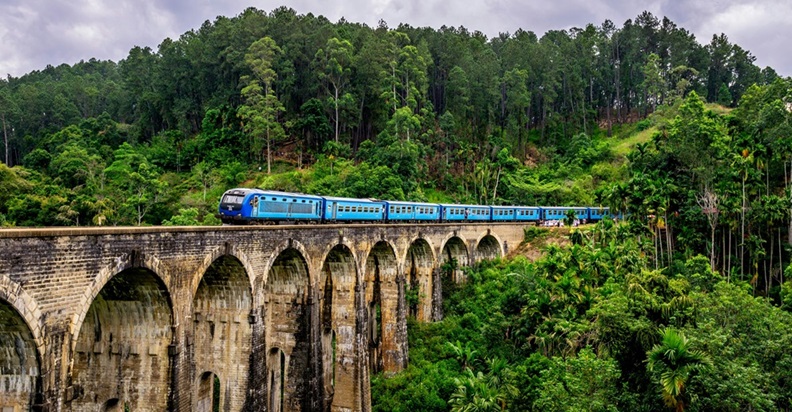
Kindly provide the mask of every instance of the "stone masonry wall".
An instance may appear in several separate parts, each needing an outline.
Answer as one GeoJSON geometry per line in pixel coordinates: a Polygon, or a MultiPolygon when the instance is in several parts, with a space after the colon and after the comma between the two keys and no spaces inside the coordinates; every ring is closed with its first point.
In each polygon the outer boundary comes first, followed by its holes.
{"type": "Polygon", "coordinates": [[[190,227],[11,229],[0,230],[0,352],[10,355],[0,360],[0,405],[43,411],[71,411],[113,409],[190,411],[206,405],[207,381],[215,375],[220,381],[221,411],[307,410],[370,411],[369,365],[381,365],[387,372],[397,372],[407,365],[406,317],[410,311],[406,289],[409,282],[420,287],[422,300],[416,309],[424,321],[432,317],[436,284],[435,272],[452,249],[452,256],[468,264],[479,258],[501,256],[523,239],[523,226],[506,224],[439,225],[346,225],[251,227],[190,227]],[[372,315],[381,318],[380,345],[373,349],[369,338],[372,315]],[[379,276],[379,315],[370,312],[374,272],[379,276]],[[322,306],[326,299],[333,301],[328,308],[322,306]]]}

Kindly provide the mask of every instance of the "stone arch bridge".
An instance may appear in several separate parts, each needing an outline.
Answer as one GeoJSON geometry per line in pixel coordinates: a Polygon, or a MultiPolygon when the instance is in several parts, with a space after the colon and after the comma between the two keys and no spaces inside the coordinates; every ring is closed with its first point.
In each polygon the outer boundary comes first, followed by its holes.
{"type": "Polygon", "coordinates": [[[367,411],[371,409],[369,377],[376,372],[396,373],[408,363],[406,317],[430,321],[441,318],[441,277],[448,272],[459,282],[462,268],[478,260],[502,256],[523,240],[523,224],[487,224],[278,226],[274,227],[172,227],[13,229],[0,230],[0,411],[39,411],[367,411]]]}

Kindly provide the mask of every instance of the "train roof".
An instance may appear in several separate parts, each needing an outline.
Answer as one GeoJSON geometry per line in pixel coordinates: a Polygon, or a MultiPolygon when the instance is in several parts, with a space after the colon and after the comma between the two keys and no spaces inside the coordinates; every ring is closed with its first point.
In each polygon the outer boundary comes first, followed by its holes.
{"type": "Polygon", "coordinates": [[[295,197],[300,198],[308,198],[317,200],[321,200],[322,198],[321,196],[299,193],[287,192],[267,190],[263,190],[262,193],[266,195],[283,196],[295,197]]]}
{"type": "Polygon", "coordinates": [[[489,208],[490,206],[484,205],[480,205],[460,204],[441,204],[441,206],[446,207],[466,207],[464,208],[472,207],[485,208],[489,208]]]}
{"type": "Polygon", "coordinates": [[[267,190],[256,188],[237,188],[226,191],[226,193],[236,191],[241,191],[247,193],[253,193],[271,196],[284,196],[300,198],[312,199],[317,200],[321,200],[320,196],[299,193],[287,192],[271,190],[267,190]]]}
{"type": "Polygon", "coordinates": [[[372,203],[381,204],[384,202],[380,201],[371,199],[345,198],[347,197],[322,196],[324,199],[332,201],[357,202],[355,203],[372,203]]]}
{"type": "Polygon", "coordinates": [[[427,206],[440,206],[439,204],[435,203],[423,202],[401,201],[396,201],[386,200],[385,203],[390,204],[400,205],[427,206]]]}
{"type": "Polygon", "coordinates": [[[540,208],[550,210],[557,210],[576,209],[588,209],[588,207],[584,206],[543,206],[540,208]]]}

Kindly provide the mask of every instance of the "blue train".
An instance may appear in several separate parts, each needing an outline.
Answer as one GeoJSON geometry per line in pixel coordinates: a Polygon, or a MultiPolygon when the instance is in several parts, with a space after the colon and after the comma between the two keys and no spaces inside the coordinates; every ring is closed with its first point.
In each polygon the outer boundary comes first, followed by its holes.
{"type": "Polygon", "coordinates": [[[380,222],[395,223],[471,222],[548,222],[560,221],[565,218],[569,210],[573,210],[579,222],[592,222],[601,220],[606,216],[614,217],[608,207],[540,207],[518,206],[493,206],[425,203],[421,202],[387,201],[321,196],[246,188],[236,188],[224,192],[219,205],[219,218],[226,224],[328,223],[380,222]]]}

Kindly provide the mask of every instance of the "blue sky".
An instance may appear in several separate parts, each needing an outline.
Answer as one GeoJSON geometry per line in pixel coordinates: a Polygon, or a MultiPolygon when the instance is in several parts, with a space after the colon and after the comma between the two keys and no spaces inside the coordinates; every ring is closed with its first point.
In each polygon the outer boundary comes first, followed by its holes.
{"type": "Polygon", "coordinates": [[[659,17],[666,16],[695,35],[700,43],[708,44],[713,34],[725,33],[731,41],[750,51],[760,67],[771,66],[783,76],[792,76],[792,55],[789,44],[792,31],[792,1],[786,0],[565,0],[543,1],[507,0],[321,0],[275,1],[259,0],[0,0],[0,76],[19,76],[47,65],[71,64],[92,58],[117,61],[124,59],[133,46],[156,47],[166,37],[177,38],[186,31],[199,28],[205,20],[213,21],[218,15],[234,17],[250,6],[269,11],[284,4],[302,14],[323,15],[334,22],[341,18],[374,26],[382,19],[392,28],[401,23],[417,26],[464,26],[471,31],[478,30],[492,38],[502,31],[512,33],[519,28],[541,35],[547,30],[583,27],[589,23],[598,25],[608,18],[618,26],[646,9],[659,17]]]}

